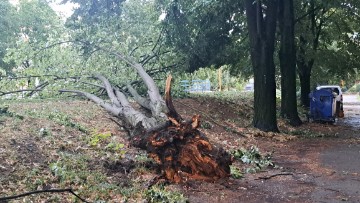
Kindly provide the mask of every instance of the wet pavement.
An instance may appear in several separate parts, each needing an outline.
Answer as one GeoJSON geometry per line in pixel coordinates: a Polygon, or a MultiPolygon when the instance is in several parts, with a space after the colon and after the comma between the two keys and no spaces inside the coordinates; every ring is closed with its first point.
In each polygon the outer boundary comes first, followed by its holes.
{"type": "Polygon", "coordinates": [[[343,95],[343,99],[344,105],[343,104],[345,117],[341,119],[338,119],[336,124],[341,125],[348,126],[352,128],[359,129],[360,131],[360,99],[359,95],[343,95]]]}
{"type": "MultiPolygon", "coordinates": [[[[325,202],[329,203],[336,202],[360,202],[360,145],[358,141],[354,142],[339,144],[327,149],[321,153],[321,164],[330,169],[333,170],[333,176],[329,177],[319,177],[314,179],[318,186],[323,186],[318,188],[312,193],[314,202],[325,202]]],[[[349,132],[346,133],[347,135],[350,131],[350,137],[355,140],[359,140],[360,138],[360,112],[360,99],[359,95],[343,95],[344,105],[344,111],[345,117],[337,121],[334,125],[340,125],[348,127],[349,132]]],[[[338,137],[341,138],[342,134],[338,137]]]]}

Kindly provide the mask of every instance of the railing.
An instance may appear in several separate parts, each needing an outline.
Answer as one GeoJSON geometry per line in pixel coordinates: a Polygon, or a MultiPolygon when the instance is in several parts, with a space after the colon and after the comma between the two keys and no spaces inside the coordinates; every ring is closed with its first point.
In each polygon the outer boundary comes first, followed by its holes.
{"type": "Polygon", "coordinates": [[[202,92],[211,91],[211,85],[209,80],[194,80],[190,81],[186,80],[182,80],[181,82],[180,80],[180,85],[182,86],[184,91],[187,92],[202,92]]]}

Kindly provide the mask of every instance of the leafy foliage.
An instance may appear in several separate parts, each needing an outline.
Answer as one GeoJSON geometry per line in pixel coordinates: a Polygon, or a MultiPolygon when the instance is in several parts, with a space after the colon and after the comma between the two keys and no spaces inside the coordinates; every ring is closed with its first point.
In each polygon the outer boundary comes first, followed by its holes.
{"type": "Polygon", "coordinates": [[[73,128],[75,128],[82,132],[86,133],[87,131],[87,129],[79,124],[72,121],[68,115],[60,113],[61,112],[53,112],[48,115],[48,117],[51,121],[52,120],[61,125],[67,126],[73,128]]]}
{"type": "Polygon", "coordinates": [[[201,67],[205,67],[213,65],[217,67],[227,64],[234,65],[241,62],[242,63],[247,60],[245,56],[246,49],[242,43],[246,38],[246,34],[244,21],[245,21],[242,1],[235,1],[231,0],[221,1],[206,1],[202,0],[190,1],[175,1],[157,0],[158,4],[166,16],[162,23],[165,25],[167,40],[168,44],[176,49],[184,59],[184,69],[194,71],[201,67]]]}
{"type": "Polygon", "coordinates": [[[158,202],[177,203],[184,203],[188,202],[187,198],[182,194],[177,192],[172,192],[165,189],[164,186],[160,185],[161,186],[154,186],[147,190],[145,194],[146,194],[146,198],[148,202],[153,203],[158,202]]]}
{"type": "Polygon", "coordinates": [[[358,35],[359,28],[358,13],[359,3],[351,0],[340,1],[320,1],[314,0],[306,2],[296,1],[296,7],[298,16],[298,20],[296,26],[297,39],[302,39],[302,41],[298,41],[298,51],[309,65],[314,66],[309,69],[312,73],[311,77],[312,81],[311,87],[314,87],[318,84],[339,84],[341,80],[345,80],[351,85],[356,78],[356,72],[359,66],[359,60],[360,54],[359,50],[358,35]],[[303,54],[300,49],[304,49],[303,54]],[[304,15],[307,11],[308,15],[304,15]]]}
{"type": "Polygon", "coordinates": [[[91,134],[91,136],[89,140],[89,144],[91,147],[98,148],[102,148],[109,151],[117,153],[119,153],[119,156],[122,157],[127,152],[124,150],[124,146],[126,146],[122,143],[117,143],[114,141],[110,140],[112,134],[110,131],[100,132],[96,131],[98,130],[93,130],[91,134]]]}
{"type": "Polygon", "coordinates": [[[11,74],[11,67],[14,65],[12,61],[5,61],[4,58],[6,54],[6,51],[11,45],[16,38],[16,31],[15,31],[18,25],[18,22],[15,17],[15,13],[16,11],[14,7],[10,4],[8,0],[5,0],[0,2],[0,14],[1,12],[0,21],[1,28],[0,31],[0,77],[7,74],[11,74]]]}
{"type": "Polygon", "coordinates": [[[243,149],[239,149],[232,152],[233,157],[245,164],[250,165],[245,170],[246,173],[253,173],[263,169],[270,166],[271,167],[275,167],[275,164],[272,162],[271,158],[271,154],[262,155],[259,150],[256,146],[251,146],[249,150],[243,149]]]}

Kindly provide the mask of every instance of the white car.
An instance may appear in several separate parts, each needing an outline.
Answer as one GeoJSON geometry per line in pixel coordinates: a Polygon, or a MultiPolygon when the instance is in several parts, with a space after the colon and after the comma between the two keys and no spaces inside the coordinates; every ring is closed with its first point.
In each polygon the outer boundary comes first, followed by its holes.
{"type": "Polygon", "coordinates": [[[337,94],[336,99],[334,99],[338,102],[343,102],[343,98],[342,94],[341,87],[337,85],[323,85],[325,86],[320,86],[316,87],[317,90],[324,89],[325,89],[337,94]]]}

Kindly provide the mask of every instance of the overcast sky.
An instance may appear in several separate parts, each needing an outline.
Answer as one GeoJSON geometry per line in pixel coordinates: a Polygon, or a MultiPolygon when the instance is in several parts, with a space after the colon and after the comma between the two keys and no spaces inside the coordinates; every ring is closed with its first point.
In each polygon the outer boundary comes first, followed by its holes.
{"type": "Polygon", "coordinates": [[[60,4],[59,3],[63,0],[55,0],[55,2],[50,4],[50,5],[57,13],[63,17],[67,18],[70,17],[73,12],[73,10],[76,6],[76,5],[72,3],[60,4]]]}
{"type": "MultiPolygon", "coordinates": [[[[61,16],[64,18],[66,18],[70,17],[73,12],[73,10],[76,6],[76,5],[72,3],[61,4],[59,3],[63,0],[53,0],[53,2],[49,4],[52,8],[54,10],[61,16]]],[[[10,0],[10,4],[11,3],[15,5],[17,4],[19,0],[10,0]]]]}

